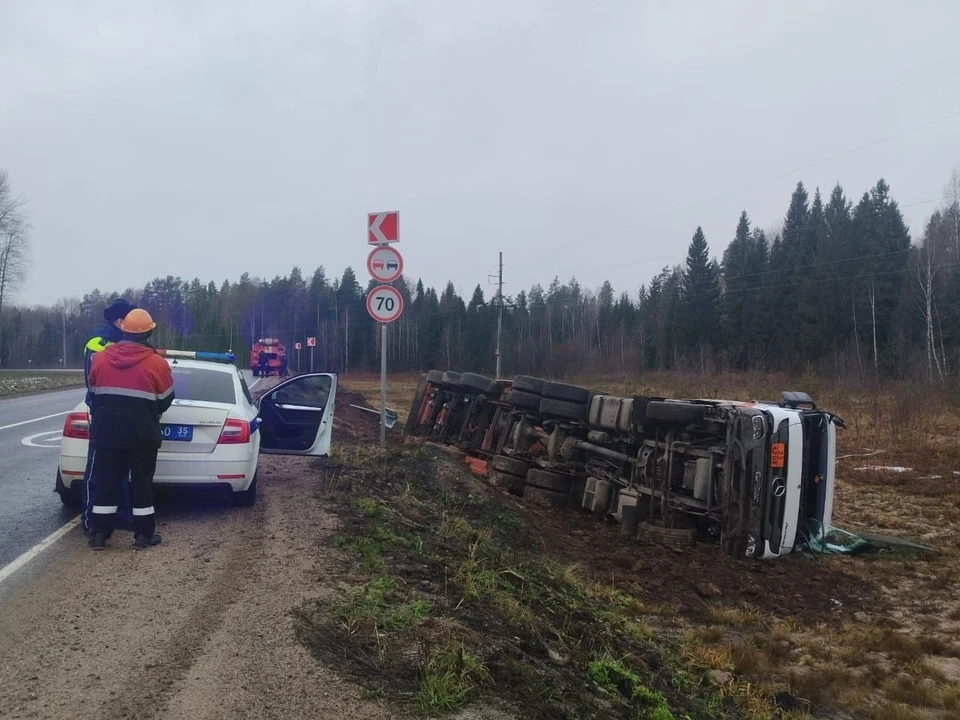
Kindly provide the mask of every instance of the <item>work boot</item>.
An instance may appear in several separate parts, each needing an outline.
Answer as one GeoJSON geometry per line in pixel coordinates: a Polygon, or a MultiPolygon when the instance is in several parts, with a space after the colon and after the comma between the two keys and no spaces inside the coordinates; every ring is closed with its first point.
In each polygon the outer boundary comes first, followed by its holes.
{"type": "Polygon", "coordinates": [[[106,538],[104,533],[94,531],[90,536],[88,543],[93,550],[101,550],[105,549],[106,538]]]}
{"type": "Polygon", "coordinates": [[[161,537],[158,533],[154,533],[150,536],[143,534],[136,534],[134,538],[134,548],[143,549],[160,544],[161,542],[161,537]]]}

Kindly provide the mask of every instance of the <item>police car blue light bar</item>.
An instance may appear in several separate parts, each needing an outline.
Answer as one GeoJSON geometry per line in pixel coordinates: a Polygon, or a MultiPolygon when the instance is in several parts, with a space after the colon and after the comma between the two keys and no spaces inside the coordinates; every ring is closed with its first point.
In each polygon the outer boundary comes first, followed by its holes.
{"type": "Polygon", "coordinates": [[[156,352],[163,357],[199,360],[204,361],[217,362],[233,364],[236,360],[235,354],[231,353],[220,353],[200,351],[189,351],[160,349],[156,352]]]}

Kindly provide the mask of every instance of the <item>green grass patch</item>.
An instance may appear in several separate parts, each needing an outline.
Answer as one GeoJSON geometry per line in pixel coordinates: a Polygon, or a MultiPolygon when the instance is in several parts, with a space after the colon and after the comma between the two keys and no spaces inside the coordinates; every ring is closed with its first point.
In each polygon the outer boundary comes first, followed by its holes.
{"type": "Polygon", "coordinates": [[[462,643],[451,643],[434,649],[430,654],[420,673],[415,699],[418,709],[425,715],[433,715],[458,708],[466,702],[472,690],[492,682],[491,675],[481,659],[467,650],[462,643]]]}
{"type": "Polygon", "coordinates": [[[355,498],[350,501],[349,505],[352,509],[361,511],[364,517],[371,519],[383,519],[388,517],[391,513],[390,508],[374,499],[370,498],[355,498]]]}
{"type": "Polygon", "coordinates": [[[380,577],[360,587],[348,591],[344,597],[333,604],[332,612],[341,621],[351,634],[363,628],[374,628],[380,632],[405,628],[427,617],[432,607],[429,601],[421,599],[411,599],[409,593],[405,592],[395,578],[380,577]]]}
{"type": "Polygon", "coordinates": [[[626,667],[619,660],[608,657],[588,663],[588,676],[599,687],[610,694],[619,696],[635,707],[636,712],[634,716],[639,720],[676,720],[670,710],[666,699],[662,694],[647,687],[641,680],[637,674],[626,667]]]}

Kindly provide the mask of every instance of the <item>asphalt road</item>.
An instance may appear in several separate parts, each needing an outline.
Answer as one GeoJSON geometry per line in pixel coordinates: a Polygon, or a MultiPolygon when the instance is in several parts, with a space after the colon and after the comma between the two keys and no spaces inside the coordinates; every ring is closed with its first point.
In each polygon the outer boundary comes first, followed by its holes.
{"type": "MultiPolygon", "coordinates": [[[[29,396],[0,401],[0,569],[77,515],[77,510],[64,506],[54,489],[63,424],[66,414],[84,400],[83,388],[29,396]]],[[[249,386],[255,381],[248,370],[244,372],[249,386]]]]}
{"type": "Polygon", "coordinates": [[[0,400],[0,507],[0,568],[44,538],[77,514],[76,510],[63,506],[54,488],[64,416],[85,397],[82,388],[4,400],[0,400]]]}

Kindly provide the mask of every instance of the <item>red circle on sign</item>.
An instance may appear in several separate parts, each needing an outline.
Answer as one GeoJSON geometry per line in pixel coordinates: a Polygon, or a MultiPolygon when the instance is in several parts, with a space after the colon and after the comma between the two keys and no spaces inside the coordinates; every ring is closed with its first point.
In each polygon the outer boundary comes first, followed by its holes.
{"type": "Polygon", "coordinates": [[[393,282],[401,276],[403,271],[403,259],[397,250],[388,246],[382,246],[373,249],[368,256],[367,267],[369,274],[377,281],[383,283],[393,282]]]}
{"type": "Polygon", "coordinates": [[[388,285],[382,285],[369,292],[366,299],[366,307],[371,317],[378,322],[389,323],[399,318],[403,310],[403,298],[399,291],[388,285]]]}

